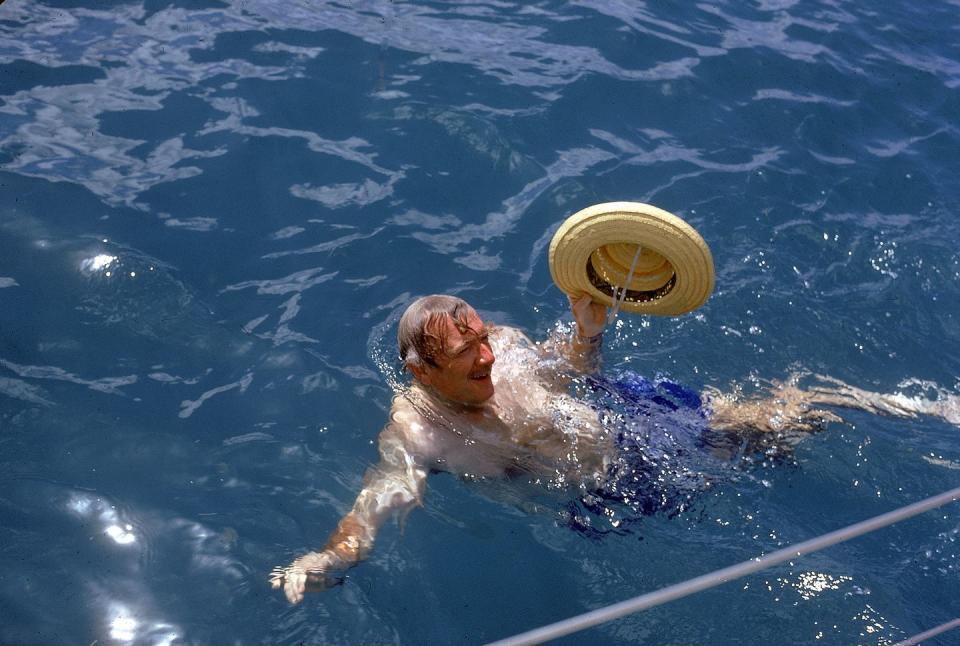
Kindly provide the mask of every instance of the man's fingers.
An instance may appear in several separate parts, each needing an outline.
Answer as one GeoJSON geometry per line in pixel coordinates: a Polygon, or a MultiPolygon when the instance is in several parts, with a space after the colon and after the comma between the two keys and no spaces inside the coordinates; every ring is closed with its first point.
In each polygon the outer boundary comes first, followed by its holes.
{"type": "Polygon", "coordinates": [[[307,574],[298,568],[291,567],[285,568],[276,567],[271,573],[270,580],[271,588],[275,590],[282,588],[288,601],[293,604],[299,603],[303,598],[307,580],[307,574]]]}
{"type": "Polygon", "coordinates": [[[571,308],[574,312],[575,318],[580,319],[591,315],[591,310],[592,300],[589,294],[583,293],[575,298],[573,297],[570,298],[571,308]]]}
{"type": "Polygon", "coordinates": [[[302,594],[297,592],[293,589],[287,588],[285,591],[286,597],[289,603],[294,604],[298,604],[302,600],[303,596],[302,594]]]}
{"type": "Polygon", "coordinates": [[[272,589],[279,589],[283,586],[286,575],[286,568],[276,567],[271,572],[269,579],[272,589]]]}
{"type": "Polygon", "coordinates": [[[284,589],[285,594],[289,602],[293,604],[299,603],[303,599],[306,577],[303,573],[293,572],[288,572],[285,582],[284,589]]]}

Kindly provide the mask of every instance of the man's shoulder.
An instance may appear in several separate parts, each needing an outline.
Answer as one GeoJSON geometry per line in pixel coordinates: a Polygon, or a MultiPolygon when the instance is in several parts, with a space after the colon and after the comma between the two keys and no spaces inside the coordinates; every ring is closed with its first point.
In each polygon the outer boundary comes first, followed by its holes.
{"type": "Polygon", "coordinates": [[[431,454],[434,443],[436,428],[436,424],[415,405],[409,398],[399,394],[393,400],[390,413],[390,420],[383,432],[383,436],[392,436],[402,440],[409,451],[420,455],[431,454]]]}
{"type": "Polygon", "coordinates": [[[390,412],[390,419],[391,425],[397,425],[402,427],[406,427],[414,423],[422,423],[424,418],[411,401],[409,397],[400,394],[395,396],[392,402],[390,412]]]}
{"type": "Polygon", "coordinates": [[[517,328],[505,325],[497,325],[491,329],[491,337],[493,341],[504,347],[511,347],[515,346],[528,347],[533,347],[534,343],[524,332],[517,328]]]}

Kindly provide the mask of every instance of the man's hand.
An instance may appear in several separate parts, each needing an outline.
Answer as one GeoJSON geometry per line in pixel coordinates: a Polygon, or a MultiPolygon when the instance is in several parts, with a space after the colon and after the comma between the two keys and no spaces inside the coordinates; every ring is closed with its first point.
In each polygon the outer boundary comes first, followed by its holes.
{"type": "Polygon", "coordinates": [[[606,323],[607,313],[607,306],[593,302],[589,294],[584,293],[578,296],[568,296],[572,312],[577,325],[577,330],[580,337],[587,339],[602,333],[606,323]]]}
{"type": "Polygon", "coordinates": [[[330,574],[343,567],[342,559],[334,553],[327,551],[322,552],[310,552],[298,558],[285,568],[275,568],[270,577],[270,582],[273,589],[278,589],[282,587],[287,598],[293,604],[299,603],[303,599],[305,591],[318,591],[323,590],[339,583],[340,579],[330,574]]]}

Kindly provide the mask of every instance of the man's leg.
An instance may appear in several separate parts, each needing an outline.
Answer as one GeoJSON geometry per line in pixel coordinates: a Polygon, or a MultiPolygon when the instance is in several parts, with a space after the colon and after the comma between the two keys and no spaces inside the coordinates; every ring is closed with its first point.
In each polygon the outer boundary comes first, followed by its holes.
{"type": "Polygon", "coordinates": [[[807,375],[797,372],[783,382],[774,382],[767,397],[743,397],[736,388],[732,393],[724,393],[710,388],[706,393],[711,410],[710,427],[715,430],[735,433],[812,432],[821,429],[826,422],[843,420],[835,413],[817,407],[828,406],[852,409],[903,418],[911,418],[921,414],[939,417],[953,424],[960,425],[960,396],[940,391],[936,400],[929,400],[922,397],[909,397],[900,393],[888,394],[865,391],[834,378],[820,375],[813,376],[819,382],[809,389],[799,388],[799,381],[807,375]]]}
{"type": "Polygon", "coordinates": [[[919,396],[910,397],[900,393],[887,394],[870,392],[850,385],[831,377],[815,375],[823,384],[811,388],[809,392],[813,401],[823,404],[856,409],[895,417],[910,418],[920,415],[927,415],[939,417],[954,425],[960,425],[960,396],[945,392],[938,388],[938,399],[930,400],[919,396]]]}
{"type": "Polygon", "coordinates": [[[821,429],[825,423],[843,421],[836,413],[815,407],[817,403],[831,404],[835,402],[821,402],[819,396],[799,388],[798,383],[803,375],[795,374],[783,381],[774,381],[767,396],[744,396],[736,387],[732,393],[726,393],[710,388],[706,393],[710,411],[709,424],[712,430],[742,434],[762,434],[799,431],[809,433],[821,429]]]}

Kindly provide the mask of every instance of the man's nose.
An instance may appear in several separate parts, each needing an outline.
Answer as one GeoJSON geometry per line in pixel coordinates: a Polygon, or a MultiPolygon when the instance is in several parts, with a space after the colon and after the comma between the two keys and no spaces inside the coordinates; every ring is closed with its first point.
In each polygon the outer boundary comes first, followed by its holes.
{"type": "Polygon", "coordinates": [[[480,344],[480,351],[478,361],[481,365],[492,365],[495,361],[495,357],[493,353],[491,348],[486,344],[480,344]]]}

